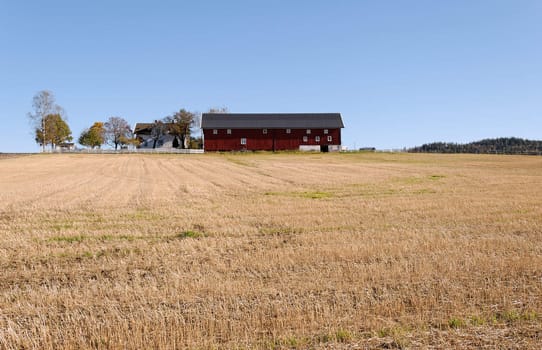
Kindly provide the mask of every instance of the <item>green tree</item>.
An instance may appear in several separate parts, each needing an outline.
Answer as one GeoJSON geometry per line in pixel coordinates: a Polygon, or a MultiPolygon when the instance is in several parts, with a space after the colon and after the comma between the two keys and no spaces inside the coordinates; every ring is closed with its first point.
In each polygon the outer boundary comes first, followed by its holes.
{"type": "Polygon", "coordinates": [[[100,122],[96,122],[89,128],[84,130],[79,137],[78,141],[81,145],[93,148],[98,148],[105,143],[105,132],[104,123],[100,122]]]}
{"type": "Polygon", "coordinates": [[[181,140],[180,144],[180,148],[186,148],[190,146],[189,143],[191,133],[191,129],[196,119],[196,114],[185,109],[182,109],[170,116],[164,118],[164,122],[168,124],[170,134],[177,137],[181,140]]]}
{"type": "Polygon", "coordinates": [[[55,149],[58,144],[72,140],[71,131],[68,125],[65,121],[60,114],[48,114],[42,118],[41,124],[42,126],[35,129],[35,138],[36,142],[40,144],[44,150],[46,145],[51,145],[51,149],[55,149]]]}
{"type": "Polygon", "coordinates": [[[119,143],[122,146],[130,146],[137,147],[140,145],[140,141],[136,138],[130,137],[121,136],[119,143]]]}
{"type": "Polygon", "coordinates": [[[28,117],[32,126],[35,131],[36,136],[35,138],[36,142],[40,144],[44,153],[46,145],[54,143],[48,141],[52,140],[55,137],[49,137],[48,130],[52,127],[46,122],[56,119],[47,116],[54,115],[59,115],[63,120],[64,110],[60,106],[56,104],[55,98],[53,93],[47,90],[42,90],[34,95],[32,105],[34,110],[33,113],[28,113],[28,117]]]}

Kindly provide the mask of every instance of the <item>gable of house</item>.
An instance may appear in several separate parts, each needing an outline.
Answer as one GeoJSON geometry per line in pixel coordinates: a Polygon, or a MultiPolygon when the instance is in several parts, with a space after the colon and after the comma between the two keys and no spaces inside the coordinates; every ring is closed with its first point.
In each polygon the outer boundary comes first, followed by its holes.
{"type": "MultiPolygon", "coordinates": [[[[152,137],[152,130],[155,124],[156,123],[136,123],[134,127],[134,135],[139,141],[139,148],[178,148],[182,142],[178,136],[172,135],[172,125],[167,123],[163,123],[165,127],[164,134],[157,139],[155,143],[152,137]]],[[[185,149],[187,146],[187,140],[185,140],[185,149]]]]}

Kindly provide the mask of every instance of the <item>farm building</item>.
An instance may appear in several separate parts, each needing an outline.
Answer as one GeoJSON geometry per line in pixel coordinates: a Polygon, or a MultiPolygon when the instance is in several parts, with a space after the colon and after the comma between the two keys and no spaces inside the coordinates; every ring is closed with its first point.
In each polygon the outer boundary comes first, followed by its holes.
{"type": "MultiPolygon", "coordinates": [[[[134,137],[139,140],[139,148],[179,148],[182,142],[181,138],[172,134],[172,125],[167,123],[162,123],[160,130],[152,130],[156,127],[156,123],[136,123],[134,130],[134,137]]],[[[183,148],[187,148],[188,144],[188,140],[185,140],[185,144],[183,148]]]]}
{"type": "Polygon", "coordinates": [[[327,152],[332,151],[339,151],[341,146],[341,128],[344,127],[340,113],[296,113],[262,114],[203,113],[202,118],[202,125],[205,151],[240,151],[249,150],[253,151],[260,150],[270,151],[289,150],[306,150],[327,152]]]}
{"type": "Polygon", "coordinates": [[[64,142],[57,145],[57,149],[61,150],[62,151],[71,151],[75,150],[75,143],[68,142],[64,142]]]}

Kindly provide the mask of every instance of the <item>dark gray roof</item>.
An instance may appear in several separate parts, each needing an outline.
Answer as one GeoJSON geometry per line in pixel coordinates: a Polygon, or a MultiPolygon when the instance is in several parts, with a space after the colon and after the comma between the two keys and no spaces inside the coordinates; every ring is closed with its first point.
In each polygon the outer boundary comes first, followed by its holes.
{"type": "MultiPolygon", "coordinates": [[[[155,124],[156,123],[136,123],[135,127],[134,128],[134,134],[135,134],[146,135],[144,134],[150,135],[155,124]]],[[[171,132],[173,126],[169,123],[164,123],[165,127],[168,132],[171,132]]]]}
{"type": "Polygon", "coordinates": [[[152,128],[154,124],[155,123],[136,123],[134,129],[134,134],[136,134],[140,133],[144,131],[150,131],[152,128]]]}
{"type": "Polygon", "coordinates": [[[293,129],[316,128],[342,128],[344,127],[340,113],[248,113],[244,114],[234,113],[202,113],[202,129],[237,129],[266,128],[271,129],[288,128],[293,129]]]}

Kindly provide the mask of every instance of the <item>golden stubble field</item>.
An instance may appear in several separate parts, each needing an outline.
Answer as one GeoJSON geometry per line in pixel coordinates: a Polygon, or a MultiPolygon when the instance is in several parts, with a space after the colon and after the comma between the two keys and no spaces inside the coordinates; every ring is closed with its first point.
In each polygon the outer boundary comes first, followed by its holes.
{"type": "Polygon", "coordinates": [[[94,348],[98,349],[251,348],[277,349],[298,348],[538,348],[542,342],[542,157],[360,153],[354,154],[61,155],[42,155],[0,158],[0,348],[16,349],[94,348]]]}

